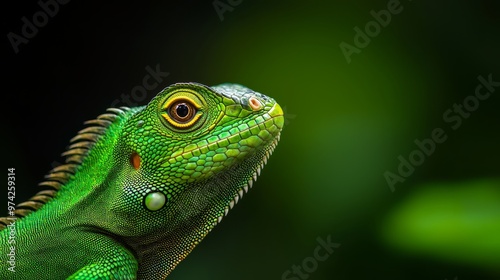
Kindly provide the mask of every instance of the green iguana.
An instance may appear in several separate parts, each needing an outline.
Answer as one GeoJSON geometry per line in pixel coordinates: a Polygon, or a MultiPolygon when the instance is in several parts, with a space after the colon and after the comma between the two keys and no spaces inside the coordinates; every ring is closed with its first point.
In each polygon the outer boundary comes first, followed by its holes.
{"type": "Polygon", "coordinates": [[[15,217],[0,218],[1,279],[164,279],[222,219],[252,185],[277,144],[284,121],[283,111],[273,99],[237,84],[226,84],[210,87],[195,83],[178,83],[165,88],[146,106],[131,108],[111,108],[97,119],[86,122],[89,126],[78,133],[65,153],[66,164],[54,168],[40,185],[46,188],[27,201],[16,205],[15,217]]]}

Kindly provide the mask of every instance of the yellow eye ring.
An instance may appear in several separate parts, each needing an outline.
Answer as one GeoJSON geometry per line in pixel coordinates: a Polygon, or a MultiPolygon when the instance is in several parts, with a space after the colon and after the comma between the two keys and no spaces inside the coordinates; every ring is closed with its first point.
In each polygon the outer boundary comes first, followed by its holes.
{"type": "Polygon", "coordinates": [[[183,129],[191,127],[201,116],[200,105],[195,102],[190,98],[186,97],[176,97],[178,98],[173,98],[164,104],[163,109],[167,112],[162,113],[162,117],[166,119],[170,124],[177,128],[183,129]]]}

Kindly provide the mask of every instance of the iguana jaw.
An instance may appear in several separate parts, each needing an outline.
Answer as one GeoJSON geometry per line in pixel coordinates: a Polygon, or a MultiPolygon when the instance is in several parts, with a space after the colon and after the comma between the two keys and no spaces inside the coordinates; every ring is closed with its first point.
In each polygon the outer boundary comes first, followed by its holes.
{"type": "Polygon", "coordinates": [[[230,201],[225,207],[224,209],[217,218],[217,223],[213,225],[214,227],[222,221],[223,217],[227,216],[229,212],[239,201],[239,200],[243,198],[244,194],[248,192],[252,187],[254,182],[256,182],[258,177],[267,162],[269,158],[272,154],[278,143],[280,138],[280,134],[279,133],[272,142],[264,151],[263,155],[256,166],[255,170],[248,179],[248,181],[243,185],[238,188],[234,196],[230,201]]]}
{"type": "MultiPolygon", "coordinates": [[[[280,139],[280,135],[284,120],[283,112],[279,104],[275,103],[267,113],[271,118],[265,122],[273,123],[277,128],[277,131],[270,132],[273,134],[273,138],[260,149],[256,151],[256,153],[245,160],[241,165],[248,163],[252,164],[251,172],[243,175],[241,174],[234,174],[237,177],[243,176],[243,179],[237,179],[244,184],[242,184],[235,188],[232,196],[228,197],[229,199],[222,211],[218,212],[217,221],[213,224],[212,228],[221,222],[224,216],[226,216],[231,209],[238,203],[253,185],[253,184],[257,179],[261,172],[277,145],[280,139]]],[[[248,168],[242,168],[247,170],[248,168]]]]}
{"type": "MultiPolygon", "coordinates": [[[[264,166],[276,147],[280,137],[279,133],[267,146],[247,159],[253,163],[254,168],[249,173],[242,173],[245,169],[244,164],[249,162],[243,162],[233,167],[234,175],[244,179],[245,183],[241,184],[235,185],[229,183],[227,173],[222,173],[208,185],[201,187],[197,186],[197,190],[190,190],[194,193],[199,193],[201,189],[214,188],[214,194],[219,194],[224,193],[227,195],[224,199],[217,196],[205,196],[198,199],[211,201],[212,202],[196,215],[187,215],[191,218],[182,222],[176,221],[174,226],[166,231],[156,233],[156,236],[146,240],[142,237],[129,238],[127,243],[134,248],[137,253],[140,264],[139,268],[138,276],[142,277],[146,275],[159,275],[167,276],[180,262],[186,258],[189,254],[223,218],[234,206],[252,186],[261,172],[264,166]],[[219,184],[218,181],[224,181],[226,184],[219,184]],[[179,239],[179,234],[183,234],[183,238],[179,239]],[[158,266],[161,261],[164,265],[158,266]],[[156,242],[156,246],[152,245],[156,242]]],[[[185,210],[179,209],[175,213],[183,215],[185,210]]],[[[197,204],[191,204],[190,208],[197,204]]]]}

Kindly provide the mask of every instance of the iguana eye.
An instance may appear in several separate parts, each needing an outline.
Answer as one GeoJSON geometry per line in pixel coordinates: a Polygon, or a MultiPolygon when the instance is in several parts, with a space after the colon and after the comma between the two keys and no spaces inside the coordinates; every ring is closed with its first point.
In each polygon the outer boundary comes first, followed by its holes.
{"type": "Polygon", "coordinates": [[[171,118],[176,121],[180,123],[185,123],[189,121],[193,118],[196,113],[196,109],[193,105],[188,102],[187,102],[183,100],[173,103],[169,109],[169,113],[171,118]]]}
{"type": "Polygon", "coordinates": [[[175,98],[172,98],[172,100],[167,101],[163,109],[165,113],[162,114],[163,118],[169,122],[174,127],[182,129],[186,129],[194,125],[201,116],[200,105],[196,103],[191,98],[185,97],[179,97],[175,98]]]}

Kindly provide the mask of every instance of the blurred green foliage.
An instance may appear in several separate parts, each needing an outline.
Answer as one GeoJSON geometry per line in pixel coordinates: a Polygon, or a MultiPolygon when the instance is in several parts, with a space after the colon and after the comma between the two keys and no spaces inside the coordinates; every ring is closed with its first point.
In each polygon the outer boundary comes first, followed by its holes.
{"type": "Polygon", "coordinates": [[[398,206],[392,214],[383,230],[383,234],[388,243],[412,253],[422,254],[429,257],[445,259],[449,261],[470,264],[500,272],[500,182],[496,180],[482,180],[455,184],[451,183],[437,183],[419,186],[419,191],[398,206]]]}

